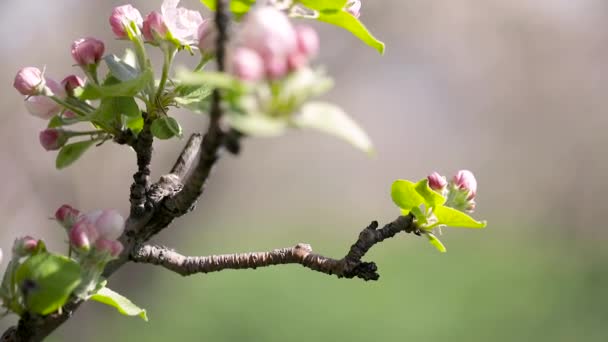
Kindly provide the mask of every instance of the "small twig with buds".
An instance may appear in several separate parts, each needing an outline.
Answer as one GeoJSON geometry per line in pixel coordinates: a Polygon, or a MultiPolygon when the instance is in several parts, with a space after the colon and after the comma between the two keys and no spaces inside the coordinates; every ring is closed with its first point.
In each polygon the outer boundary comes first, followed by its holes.
{"type": "Polygon", "coordinates": [[[277,249],[271,251],[207,256],[185,256],[165,247],[150,245],[144,245],[135,247],[131,255],[131,259],[136,262],[158,265],[184,276],[202,273],[216,272],[228,269],[253,269],[275,265],[288,264],[298,264],[315,271],[339,277],[352,278],[356,277],[366,280],[377,280],[379,276],[376,264],[372,262],[365,262],[361,260],[374,245],[386,239],[394,237],[399,232],[415,233],[417,229],[412,216],[402,216],[378,230],[378,223],[374,221],[360,233],[358,240],[352,245],[347,255],[341,259],[334,259],[313,253],[310,245],[301,243],[292,247],[277,249]]]}

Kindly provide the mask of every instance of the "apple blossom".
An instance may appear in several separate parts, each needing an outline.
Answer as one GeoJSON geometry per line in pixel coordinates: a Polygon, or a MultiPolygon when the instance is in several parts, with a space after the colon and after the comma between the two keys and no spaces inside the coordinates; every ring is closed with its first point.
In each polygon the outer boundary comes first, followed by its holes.
{"type": "Polygon", "coordinates": [[[72,56],[78,65],[85,67],[90,65],[94,65],[98,64],[104,53],[105,49],[104,43],[100,40],[90,37],[79,39],[73,42],[71,49],[72,56]]]}
{"type": "Polygon", "coordinates": [[[24,67],[18,71],[15,77],[13,85],[22,95],[30,96],[42,94],[45,88],[45,83],[42,71],[35,67],[24,67]]]}
{"type": "MultiPolygon", "coordinates": [[[[141,31],[143,22],[143,20],[140,12],[130,4],[118,6],[113,9],[109,20],[110,25],[113,31],[117,38],[122,39],[128,38],[128,31],[132,22],[134,22],[136,27],[141,31]]],[[[139,32],[133,32],[136,34],[139,32]]]]}

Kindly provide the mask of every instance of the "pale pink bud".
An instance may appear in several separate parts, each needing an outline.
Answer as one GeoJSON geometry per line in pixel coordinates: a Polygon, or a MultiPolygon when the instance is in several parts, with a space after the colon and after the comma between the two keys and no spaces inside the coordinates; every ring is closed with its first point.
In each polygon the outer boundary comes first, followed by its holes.
{"type": "Polygon", "coordinates": [[[266,75],[271,79],[278,79],[283,77],[289,72],[289,68],[288,59],[284,58],[272,58],[274,59],[269,59],[265,61],[266,75]]]}
{"type": "Polygon", "coordinates": [[[216,26],[214,24],[213,20],[206,20],[198,27],[198,37],[199,39],[198,46],[202,54],[214,54],[216,49],[217,38],[218,34],[216,26]]]}
{"type": "Polygon", "coordinates": [[[165,0],[161,6],[161,12],[168,29],[174,38],[178,40],[183,45],[193,45],[198,44],[199,40],[198,35],[198,29],[203,22],[203,18],[199,12],[181,7],[177,7],[179,3],[179,0],[165,0]]]}
{"type": "Polygon", "coordinates": [[[264,67],[262,59],[256,52],[250,49],[240,47],[235,49],[230,57],[228,68],[230,73],[241,79],[249,81],[256,81],[260,79],[264,76],[264,67]]]}
{"type": "MultiPolygon", "coordinates": [[[[45,119],[49,119],[60,112],[62,108],[60,105],[50,98],[42,95],[31,96],[26,99],[25,106],[29,113],[35,116],[45,119]]],[[[65,98],[66,96],[64,88],[52,79],[46,78],[46,91],[50,97],[51,94],[59,98],[65,98]]]]}
{"type": "Polygon", "coordinates": [[[109,21],[112,29],[117,38],[122,39],[128,38],[127,31],[131,24],[131,22],[135,22],[136,26],[141,30],[143,21],[141,14],[138,10],[131,5],[127,4],[113,8],[109,21]]]}
{"type": "Polygon", "coordinates": [[[448,183],[445,177],[441,176],[438,172],[432,172],[427,178],[429,187],[433,190],[441,192],[447,185],[448,183]]]}
{"type": "Polygon", "coordinates": [[[73,112],[69,110],[65,110],[67,111],[64,111],[62,116],[63,116],[64,119],[72,119],[77,117],[77,115],[73,112]]]}
{"type": "Polygon", "coordinates": [[[36,248],[38,244],[38,240],[30,236],[27,236],[16,239],[13,246],[13,254],[20,257],[26,256],[32,253],[36,248]]]}
{"type": "MultiPolygon", "coordinates": [[[[271,6],[264,6],[253,10],[249,12],[243,22],[240,33],[240,41],[243,46],[255,50],[263,59],[265,64],[271,62],[276,63],[276,59],[285,59],[297,49],[297,40],[295,30],[285,13],[282,12],[271,6]]],[[[272,67],[269,69],[276,69],[276,67],[272,67]]]]}
{"type": "Polygon", "coordinates": [[[308,61],[308,57],[304,54],[299,52],[295,52],[288,56],[288,66],[290,71],[296,71],[307,65],[308,61]]]}
{"type": "Polygon", "coordinates": [[[297,42],[298,51],[308,57],[312,57],[316,56],[319,50],[320,44],[318,35],[316,31],[312,27],[300,25],[295,27],[297,42]]]}
{"type": "Polygon", "coordinates": [[[346,5],[344,9],[347,12],[354,16],[355,18],[359,18],[360,14],[361,7],[362,5],[360,0],[350,0],[346,5]]]}
{"type": "Polygon", "coordinates": [[[13,86],[23,95],[29,96],[41,94],[44,91],[45,85],[44,79],[42,73],[38,68],[32,67],[24,67],[18,71],[15,77],[13,86]]]}
{"type": "Polygon", "coordinates": [[[114,240],[121,236],[124,230],[125,222],[124,218],[120,214],[119,212],[113,209],[106,210],[97,210],[87,213],[83,217],[91,223],[95,225],[100,237],[107,239],[114,240]]]}
{"type": "Polygon", "coordinates": [[[104,53],[105,49],[104,42],[95,38],[89,37],[87,38],[82,38],[73,42],[71,49],[72,56],[78,65],[85,67],[91,65],[98,64],[104,53]]]}
{"type": "Polygon", "coordinates": [[[144,37],[146,41],[150,42],[154,42],[158,39],[166,39],[167,35],[169,31],[167,26],[164,21],[163,15],[155,10],[147,15],[143,22],[143,27],[142,32],[144,37]]]}
{"type": "Polygon", "coordinates": [[[95,226],[85,219],[81,219],[74,224],[69,233],[70,242],[76,249],[88,251],[90,248],[91,244],[93,244],[99,239],[99,235],[97,231],[95,226]]]}
{"type": "Polygon", "coordinates": [[[66,228],[71,228],[73,224],[77,221],[80,215],[80,211],[64,203],[55,213],[55,218],[66,228]]]}
{"type": "Polygon", "coordinates": [[[61,81],[61,84],[64,88],[67,94],[73,95],[76,88],[84,87],[85,84],[83,79],[75,75],[70,75],[66,77],[61,81]]]}
{"type": "Polygon", "coordinates": [[[39,135],[39,139],[40,143],[45,150],[49,151],[53,150],[57,150],[64,146],[67,141],[69,137],[63,129],[53,128],[48,128],[42,131],[41,131],[39,135]]]}
{"type": "Polygon", "coordinates": [[[468,191],[468,195],[467,200],[471,200],[475,198],[477,189],[477,182],[472,172],[468,170],[461,170],[454,176],[453,181],[454,185],[459,189],[468,191]]]}
{"type": "Polygon", "coordinates": [[[112,257],[116,257],[120,255],[124,248],[122,243],[118,242],[120,241],[101,238],[96,241],[95,245],[95,249],[100,253],[106,253],[112,257]]]}

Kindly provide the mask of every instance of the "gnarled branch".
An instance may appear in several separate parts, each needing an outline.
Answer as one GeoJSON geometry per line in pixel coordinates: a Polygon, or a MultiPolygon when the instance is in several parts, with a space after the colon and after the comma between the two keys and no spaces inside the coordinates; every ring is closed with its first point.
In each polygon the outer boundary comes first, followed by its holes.
{"type": "Polygon", "coordinates": [[[345,257],[341,259],[334,259],[313,253],[310,245],[301,243],[292,247],[277,249],[271,251],[205,256],[185,256],[165,247],[149,245],[143,245],[135,248],[131,255],[132,260],[139,263],[147,263],[161,266],[184,276],[200,273],[216,272],[228,269],[253,269],[275,265],[286,264],[299,264],[309,269],[330,275],[335,275],[339,277],[352,278],[356,277],[366,280],[377,280],[379,276],[376,264],[372,262],[365,262],[361,260],[372,247],[386,239],[393,237],[399,232],[418,233],[418,229],[413,220],[412,215],[402,216],[378,230],[378,224],[375,220],[361,232],[357,241],[353,244],[345,257]]]}

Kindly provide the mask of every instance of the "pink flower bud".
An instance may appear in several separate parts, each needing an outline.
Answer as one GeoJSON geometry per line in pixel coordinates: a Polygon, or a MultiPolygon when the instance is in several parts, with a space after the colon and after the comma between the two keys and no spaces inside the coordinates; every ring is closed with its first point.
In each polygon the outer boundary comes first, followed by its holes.
{"type": "Polygon", "coordinates": [[[85,219],[96,227],[99,236],[110,240],[114,240],[121,236],[124,230],[125,222],[124,218],[120,214],[119,212],[113,209],[109,209],[107,210],[95,210],[84,215],[85,219]]]}
{"type": "Polygon", "coordinates": [[[147,15],[143,23],[143,27],[142,32],[146,41],[150,42],[154,42],[158,40],[166,39],[168,34],[169,30],[167,26],[161,13],[154,11],[147,15]]]}
{"type": "MultiPolygon", "coordinates": [[[[62,108],[60,105],[50,98],[42,95],[32,96],[27,98],[25,102],[25,106],[29,113],[43,119],[49,119],[60,112],[62,108]]],[[[66,98],[65,89],[52,79],[46,78],[45,82],[46,84],[45,92],[50,96],[51,93],[58,98],[66,98]]]]}
{"type": "Polygon", "coordinates": [[[295,30],[288,18],[284,13],[271,6],[265,6],[256,8],[249,12],[243,21],[239,38],[242,45],[255,51],[261,56],[265,64],[274,63],[274,66],[266,68],[277,71],[277,60],[283,59],[287,65],[286,58],[297,49],[297,40],[295,30]]]}
{"type": "Polygon", "coordinates": [[[118,257],[124,248],[122,244],[118,241],[101,238],[96,241],[95,245],[95,249],[100,253],[106,253],[114,258],[118,257]]]}
{"type": "Polygon", "coordinates": [[[80,211],[64,203],[55,213],[55,218],[66,228],[70,229],[78,219],[80,215],[80,211]]]}
{"type": "Polygon", "coordinates": [[[38,240],[30,236],[26,236],[21,238],[16,239],[13,246],[13,254],[19,257],[23,257],[28,255],[32,253],[36,248],[38,244],[38,240]]]}
{"type": "Polygon", "coordinates": [[[282,58],[274,58],[265,61],[266,75],[271,79],[278,79],[283,77],[289,72],[289,68],[288,59],[282,58]]]}
{"type": "Polygon", "coordinates": [[[298,52],[295,52],[288,56],[288,66],[290,71],[296,71],[307,65],[308,61],[308,60],[307,56],[302,53],[298,52]]]}
{"type": "Polygon", "coordinates": [[[114,7],[109,20],[112,30],[118,39],[123,39],[128,38],[127,30],[128,30],[132,22],[134,22],[141,32],[143,20],[140,12],[130,4],[114,7]]]}
{"type": "Polygon", "coordinates": [[[94,65],[98,64],[104,53],[105,49],[104,43],[102,41],[95,38],[87,37],[89,38],[82,38],[73,42],[71,49],[72,56],[78,65],[85,67],[90,65],[94,65]]]}
{"type": "Polygon", "coordinates": [[[346,5],[344,9],[347,12],[354,16],[355,18],[359,18],[360,14],[361,6],[362,5],[360,0],[350,0],[346,5]]]}
{"type": "Polygon", "coordinates": [[[76,88],[84,87],[85,84],[83,79],[75,75],[69,75],[61,81],[61,85],[63,86],[66,93],[73,96],[74,92],[76,88]]]}
{"type": "Polygon", "coordinates": [[[454,185],[459,189],[468,191],[468,195],[467,200],[471,200],[475,198],[477,189],[477,182],[472,172],[468,170],[461,170],[454,176],[453,181],[454,185]]]}
{"type": "Polygon", "coordinates": [[[434,172],[427,177],[429,187],[433,190],[441,192],[446,187],[448,183],[445,177],[441,176],[438,172],[434,172]]]}
{"type": "Polygon", "coordinates": [[[233,52],[229,58],[230,58],[228,69],[230,73],[243,80],[252,81],[256,81],[260,79],[264,76],[264,67],[262,59],[256,52],[250,49],[238,47],[233,52]]]}
{"type": "Polygon", "coordinates": [[[99,239],[99,235],[94,225],[85,219],[81,219],[74,224],[69,233],[69,239],[72,246],[79,250],[86,251],[90,250],[91,244],[95,243],[99,239]]]}
{"type": "Polygon", "coordinates": [[[34,95],[38,95],[42,93],[45,87],[44,79],[42,73],[38,68],[32,67],[24,67],[18,71],[15,77],[13,86],[23,95],[30,96],[34,95]]]}
{"type": "Polygon", "coordinates": [[[63,112],[62,117],[65,119],[72,119],[77,117],[77,115],[73,112],[69,110],[67,110],[63,112]]]}
{"type": "Polygon", "coordinates": [[[295,28],[296,35],[297,41],[297,45],[298,51],[308,57],[312,57],[316,56],[319,50],[320,43],[319,38],[316,31],[312,27],[308,26],[304,26],[300,25],[295,28]]]}
{"type": "Polygon", "coordinates": [[[198,46],[202,54],[214,54],[216,49],[217,37],[218,33],[215,25],[214,24],[213,20],[206,20],[198,27],[198,37],[199,39],[198,46]]]}
{"type": "Polygon", "coordinates": [[[181,7],[177,7],[180,1],[178,0],[164,0],[161,6],[161,12],[165,23],[169,31],[175,39],[179,41],[183,45],[195,45],[199,43],[198,31],[200,26],[203,22],[203,18],[199,12],[181,7]]]}
{"type": "Polygon", "coordinates": [[[64,146],[67,141],[69,137],[63,129],[53,128],[48,128],[40,132],[39,137],[40,143],[45,150],[49,151],[53,150],[57,150],[64,146]]]}

